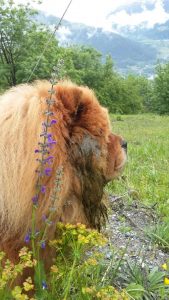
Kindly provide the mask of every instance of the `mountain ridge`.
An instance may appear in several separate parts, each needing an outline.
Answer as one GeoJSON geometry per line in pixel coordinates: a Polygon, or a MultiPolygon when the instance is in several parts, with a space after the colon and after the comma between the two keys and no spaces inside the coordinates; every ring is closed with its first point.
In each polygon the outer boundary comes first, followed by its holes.
{"type": "MultiPolygon", "coordinates": [[[[148,26],[148,23],[144,22],[134,26],[127,25],[127,26],[116,22],[112,23],[112,31],[105,31],[104,28],[99,28],[93,27],[79,23],[74,23],[64,20],[56,35],[60,44],[64,46],[81,45],[92,46],[102,53],[104,58],[108,54],[110,54],[118,70],[122,73],[133,73],[142,74],[151,77],[154,72],[154,67],[157,62],[165,62],[169,60],[168,47],[169,47],[169,1],[163,0],[162,7],[168,17],[168,20],[162,23],[158,22],[152,26],[148,26]]],[[[159,4],[159,0],[150,0],[141,2],[136,0],[133,4],[122,6],[112,12],[106,17],[111,19],[118,14],[125,11],[132,18],[133,14],[138,16],[148,11],[153,13],[159,4]]],[[[51,15],[46,15],[41,11],[38,16],[38,21],[47,24],[52,29],[57,23],[59,19],[55,16],[51,15]]]]}

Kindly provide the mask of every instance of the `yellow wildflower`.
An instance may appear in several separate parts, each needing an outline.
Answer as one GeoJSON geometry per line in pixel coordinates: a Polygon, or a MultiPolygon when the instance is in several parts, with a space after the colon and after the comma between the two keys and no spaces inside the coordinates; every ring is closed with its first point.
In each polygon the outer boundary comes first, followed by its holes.
{"type": "Polygon", "coordinates": [[[17,300],[25,300],[29,299],[27,295],[22,294],[22,288],[18,286],[17,286],[13,289],[12,294],[13,298],[17,300]]]}
{"type": "Polygon", "coordinates": [[[59,222],[57,224],[57,228],[59,229],[63,229],[65,226],[63,223],[59,222]]]}
{"type": "Polygon", "coordinates": [[[77,225],[77,227],[85,229],[86,227],[86,225],[81,223],[77,223],[76,227],[77,225]]]}
{"type": "Polygon", "coordinates": [[[0,261],[4,258],[5,254],[4,252],[0,252],[0,261]]]}
{"type": "Polygon", "coordinates": [[[78,242],[82,244],[88,244],[89,242],[89,241],[88,237],[82,236],[84,235],[79,234],[78,237],[78,242]]]}
{"type": "Polygon", "coordinates": [[[23,247],[20,251],[19,253],[19,257],[20,257],[24,256],[28,254],[28,248],[27,247],[23,247]]]}
{"type": "Polygon", "coordinates": [[[58,273],[59,270],[58,269],[56,265],[52,265],[54,266],[51,266],[51,272],[54,273],[58,273]]]}
{"type": "Polygon", "coordinates": [[[89,258],[86,262],[86,264],[94,266],[98,264],[97,260],[94,258],[89,258]]]}
{"type": "Polygon", "coordinates": [[[165,277],[164,279],[164,283],[165,285],[169,285],[169,278],[165,277]]]}
{"type": "Polygon", "coordinates": [[[33,289],[34,287],[33,283],[32,285],[32,281],[31,276],[30,278],[29,276],[23,284],[24,289],[25,291],[29,291],[33,289]]]}
{"type": "Polygon", "coordinates": [[[58,248],[58,243],[60,246],[63,242],[63,240],[62,239],[59,239],[55,240],[51,240],[49,243],[49,244],[51,247],[55,247],[58,248]]]}
{"type": "Polygon", "coordinates": [[[96,290],[95,286],[91,287],[83,287],[82,289],[82,293],[85,294],[93,294],[96,290]]]}
{"type": "Polygon", "coordinates": [[[69,224],[69,223],[65,225],[65,228],[68,229],[75,229],[77,227],[75,225],[71,224],[69,224]]]}
{"type": "Polygon", "coordinates": [[[162,266],[163,269],[166,270],[168,269],[168,267],[166,263],[165,262],[162,266]]]}

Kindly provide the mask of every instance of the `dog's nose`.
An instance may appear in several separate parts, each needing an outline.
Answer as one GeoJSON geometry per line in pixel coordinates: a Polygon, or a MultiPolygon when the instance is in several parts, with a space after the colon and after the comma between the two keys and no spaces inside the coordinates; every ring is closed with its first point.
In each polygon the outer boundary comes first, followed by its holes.
{"type": "Polygon", "coordinates": [[[121,146],[126,152],[127,150],[127,141],[123,140],[121,142],[121,146]]]}

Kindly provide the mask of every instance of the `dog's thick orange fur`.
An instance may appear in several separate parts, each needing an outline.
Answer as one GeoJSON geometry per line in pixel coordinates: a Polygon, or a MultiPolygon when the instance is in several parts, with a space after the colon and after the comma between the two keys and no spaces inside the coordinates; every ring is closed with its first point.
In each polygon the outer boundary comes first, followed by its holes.
{"type": "MultiPolygon", "coordinates": [[[[55,221],[75,223],[81,222],[93,227],[97,226],[99,222],[102,196],[105,183],[115,177],[123,165],[125,158],[124,152],[120,144],[121,138],[112,134],[107,110],[100,106],[93,92],[86,87],[79,87],[68,81],[58,83],[55,87],[56,92],[53,97],[55,101],[53,108],[54,113],[54,117],[58,122],[51,127],[52,134],[57,143],[51,150],[54,157],[52,176],[44,178],[43,184],[47,186],[46,194],[39,201],[39,205],[36,216],[37,228],[42,225],[42,215],[47,215],[50,205],[49,199],[54,187],[54,180],[57,168],[63,166],[62,188],[60,193],[59,198],[56,202],[56,208],[55,221]],[[98,215],[95,220],[95,214],[98,210],[98,215]]],[[[31,85],[20,85],[13,88],[0,97],[0,164],[1,168],[0,179],[0,249],[5,250],[10,259],[15,260],[18,251],[24,244],[24,238],[31,226],[32,203],[31,199],[35,193],[35,188],[37,177],[36,170],[39,163],[35,160],[38,156],[34,151],[38,146],[42,129],[42,124],[44,117],[43,113],[46,109],[46,103],[45,99],[49,98],[48,90],[52,87],[48,81],[38,81],[31,85]]],[[[54,225],[49,231],[49,238],[54,238],[54,225]]]]}

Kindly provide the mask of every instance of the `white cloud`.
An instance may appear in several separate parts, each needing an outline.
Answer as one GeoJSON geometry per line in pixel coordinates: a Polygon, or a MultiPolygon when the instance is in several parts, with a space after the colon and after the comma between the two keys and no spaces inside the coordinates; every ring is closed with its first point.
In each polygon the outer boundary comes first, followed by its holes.
{"type": "MultiPolygon", "coordinates": [[[[106,0],[106,4],[103,0],[96,1],[88,0],[73,0],[67,13],[66,14],[65,19],[70,21],[72,22],[76,22],[83,23],[90,26],[98,27],[102,27],[106,26],[105,22],[105,18],[106,14],[110,12],[112,9],[112,7],[116,7],[118,5],[112,4],[112,0],[106,0]]],[[[46,11],[49,14],[53,14],[57,16],[61,16],[63,13],[70,0],[44,0],[42,5],[40,6],[42,10],[46,11]]]]}
{"type": "MultiPolygon", "coordinates": [[[[71,36],[71,32],[69,28],[64,26],[61,26],[57,31],[57,35],[62,42],[66,42],[69,38],[71,36]]],[[[51,29],[54,30],[54,28],[51,29]]]]}
{"type": "MultiPolygon", "coordinates": [[[[155,2],[156,4],[154,11],[149,11],[145,9],[142,13],[137,13],[132,15],[128,15],[125,11],[121,11],[112,17],[106,17],[114,10],[118,7],[122,5],[127,5],[136,1],[134,0],[78,0],[73,0],[65,17],[66,20],[73,22],[83,23],[90,26],[97,27],[101,27],[105,30],[111,31],[112,21],[120,25],[124,26],[128,25],[133,26],[138,25],[143,22],[147,23],[148,26],[151,27],[156,23],[163,23],[169,18],[169,14],[166,13],[162,7],[161,2],[163,0],[137,0],[142,4],[149,2],[155,2]]],[[[70,0],[43,0],[43,3],[40,5],[34,4],[34,7],[45,12],[45,13],[54,15],[58,17],[61,17],[64,11],[70,0]]],[[[15,0],[16,3],[25,3],[25,0],[15,0]]]]}
{"type": "MultiPolygon", "coordinates": [[[[120,0],[116,1],[108,0],[73,0],[65,17],[65,19],[74,22],[84,23],[84,24],[95,27],[102,27],[105,29],[110,29],[110,23],[106,20],[106,16],[112,11],[119,6],[128,3],[135,1],[133,0],[120,0]]],[[[51,14],[60,17],[63,13],[70,0],[43,0],[43,3],[39,5],[34,3],[33,6],[38,9],[42,10],[48,14],[51,14]]],[[[16,3],[24,3],[27,1],[23,0],[15,0],[16,3]]]]}
{"type": "Polygon", "coordinates": [[[161,0],[157,0],[155,4],[155,8],[152,10],[145,10],[147,9],[143,6],[144,7],[144,11],[140,13],[138,13],[132,14],[132,16],[128,14],[123,10],[115,15],[112,16],[112,18],[109,18],[110,23],[113,22],[118,24],[122,26],[131,25],[129,26],[134,26],[138,25],[142,23],[146,23],[147,27],[151,28],[152,27],[157,23],[165,23],[169,18],[169,14],[165,12],[165,11],[162,5],[161,0]]]}

